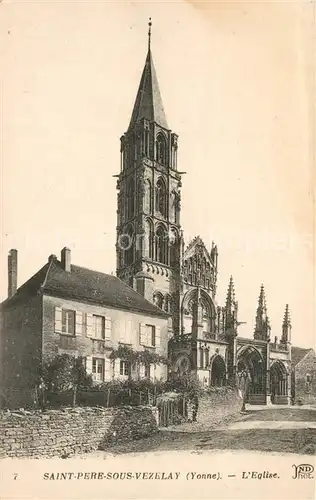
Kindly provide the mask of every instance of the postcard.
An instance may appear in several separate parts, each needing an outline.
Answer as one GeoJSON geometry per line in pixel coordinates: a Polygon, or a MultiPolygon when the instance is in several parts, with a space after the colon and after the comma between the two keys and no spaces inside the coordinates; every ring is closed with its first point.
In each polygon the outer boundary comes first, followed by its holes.
{"type": "Polygon", "coordinates": [[[193,2],[27,1],[1,0],[0,7],[1,117],[0,397],[0,495],[3,500],[50,499],[315,499],[316,401],[315,298],[315,112],[314,3],[302,2],[193,2]]]}

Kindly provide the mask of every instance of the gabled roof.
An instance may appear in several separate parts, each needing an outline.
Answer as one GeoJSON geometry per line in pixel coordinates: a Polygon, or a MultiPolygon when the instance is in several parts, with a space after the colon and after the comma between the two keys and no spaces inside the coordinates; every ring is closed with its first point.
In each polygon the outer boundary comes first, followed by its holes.
{"type": "Polygon", "coordinates": [[[201,237],[200,236],[196,236],[190,241],[184,251],[183,259],[185,260],[195,254],[198,247],[202,251],[207,260],[213,265],[213,261],[211,255],[207,249],[201,237]]]}
{"type": "Polygon", "coordinates": [[[163,128],[168,129],[167,121],[159,88],[158,80],[156,73],[150,48],[149,47],[141,79],[136,98],[129,127],[129,129],[139,121],[144,118],[151,122],[155,122],[163,128]]]}
{"type": "Polygon", "coordinates": [[[148,314],[153,316],[168,317],[169,315],[147,300],[133,289],[115,276],[92,270],[71,264],[71,272],[66,272],[63,268],[60,261],[55,257],[46,264],[41,269],[19,288],[13,296],[2,303],[3,306],[13,303],[41,292],[50,295],[105,306],[148,314]]]}
{"type": "Polygon", "coordinates": [[[291,351],[292,363],[295,367],[310,351],[314,350],[311,348],[304,348],[292,346],[291,351]]]}

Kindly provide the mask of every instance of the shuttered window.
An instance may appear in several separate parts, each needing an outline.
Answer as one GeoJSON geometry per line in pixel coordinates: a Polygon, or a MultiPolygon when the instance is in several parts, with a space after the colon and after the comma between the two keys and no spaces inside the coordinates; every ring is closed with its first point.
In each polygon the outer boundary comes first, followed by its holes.
{"type": "Polygon", "coordinates": [[[93,315],[93,336],[96,338],[101,339],[105,339],[105,318],[102,316],[97,315],[93,315]]]}
{"type": "Polygon", "coordinates": [[[141,323],[140,326],[140,344],[145,346],[154,347],[160,347],[160,327],[158,326],[147,324],[141,323]]]}
{"type": "Polygon", "coordinates": [[[68,309],[63,309],[59,307],[55,307],[55,332],[65,334],[71,335],[75,335],[76,331],[76,311],[68,309]]]}

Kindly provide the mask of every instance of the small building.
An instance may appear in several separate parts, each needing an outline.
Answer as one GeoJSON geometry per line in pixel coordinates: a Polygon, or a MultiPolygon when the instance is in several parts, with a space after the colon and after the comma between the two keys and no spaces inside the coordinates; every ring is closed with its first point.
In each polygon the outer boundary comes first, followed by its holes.
{"type": "Polygon", "coordinates": [[[295,402],[299,402],[307,404],[316,401],[316,354],[314,349],[310,348],[303,348],[292,346],[292,357],[293,389],[293,398],[295,402]]]}
{"type": "Polygon", "coordinates": [[[0,306],[0,366],[1,396],[7,405],[23,406],[29,403],[36,384],[41,363],[63,353],[84,357],[87,372],[92,374],[95,383],[116,379],[127,379],[127,376],[166,380],[168,367],[164,364],[141,366],[137,370],[127,365],[129,361],[117,359],[112,363],[109,354],[121,344],[129,346],[134,350],[139,351],[147,350],[167,359],[168,351],[168,314],[155,306],[117,277],[71,264],[71,250],[63,248],[60,261],[54,254],[50,256],[47,263],[17,290],[17,250],[11,250],[8,261],[8,297],[0,306]]]}

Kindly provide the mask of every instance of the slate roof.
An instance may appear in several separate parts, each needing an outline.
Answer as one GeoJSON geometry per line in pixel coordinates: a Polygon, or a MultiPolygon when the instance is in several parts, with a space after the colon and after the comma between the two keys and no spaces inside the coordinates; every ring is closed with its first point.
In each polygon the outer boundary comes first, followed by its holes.
{"type": "Polygon", "coordinates": [[[157,77],[151,52],[149,48],[147,55],[135,102],[129,127],[130,128],[136,123],[140,121],[143,117],[149,121],[155,122],[163,128],[168,129],[168,126],[161,96],[157,77]]]}
{"type": "Polygon", "coordinates": [[[295,366],[313,349],[309,348],[303,348],[292,346],[291,350],[292,364],[295,366]]]}
{"type": "Polygon", "coordinates": [[[14,296],[4,301],[2,305],[10,304],[41,292],[46,294],[63,298],[88,302],[95,304],[138,312],[155,316],[168,317],[169,315],[147,300],[141,295],[114,275],[110,275],[75,265],[71,265],[71,272],[66,272],[63,268],[60,261],[55,257],[46,264],[34,275],[18,289],[14,296]]]}

